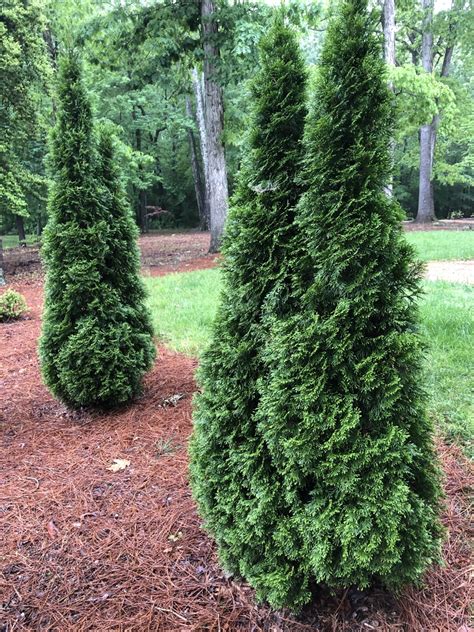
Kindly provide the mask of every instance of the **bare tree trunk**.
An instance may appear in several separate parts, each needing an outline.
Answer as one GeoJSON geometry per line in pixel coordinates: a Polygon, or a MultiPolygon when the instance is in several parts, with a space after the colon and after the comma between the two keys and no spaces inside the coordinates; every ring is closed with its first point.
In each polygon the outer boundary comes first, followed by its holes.
{"type": "MultiPolygon", "coordinates": [[[[416,222],[421,223],[428,223],[434,220],[435,216],[434,209],[434,197],[432,177],[435,142],[436,135],[434,118],[431,123],[421,126],[420,131],[420,160],[418,209],[416,218],[416,222]]],[[[423,21],[422,46],[422,64],[425,72],[431,73],[433,69],[433,34],[432,30],[433,10],[433,0],[421,0],[422,8],[424,12],[423,21]]]]}
{"type": "Polygon", "coordinates": [[[5,276],[4,278],[3,261],[3,242],[1,238],[0,239],[0,286],[2,286],[6,285],[5,276]]]}
{"type": "MultiPolygon", "coordinates": [[[[384,56],[386,64],[389,68],[393,68],[395,65],[395,0],[384,0],[383,15],[384,49],[384,56]]],[[[388,197],[393,197],[393,174],[391,173],[388,181],[384,188],[384,189],[388,197]]],[[[390,154],[391,164],[393,167],[393,163],[395,148],[395,143],[393,137],[390,143],[390,154]]],[[[388,85],[390,90],[393,92],[394,88],[392,80],[390,78],[388,85]]]]}
{"type": "MultiPolygon", "coordinates": [[[[207,230],[205,209],[205,195],[201,170],[201,166],[199,160],[196,145],[195,137],[192,129],[188,127],[188,135],[191,157],[191,164],[195,189],[196,200],[197,204],[201,230],[207,230]]],[[[190,98],[187,94],[186,97],[186,114],[195,124],[195,118],[190,98]]]]}
{"type": "Polygon", "coordinates": [[[26,238],[24,226],[24,221],[22,216],[18,215],[15,216],[17,229],[19,240],[19,245],[23,247],[26,247],[26,238]]]}
{"type": "Polygon", "coordinates": [[[228,205],[228,185],[224,149],[222,141],[223,131],[223,97],[222,90],[217,77],[218,70],[217,65],[219,54],[219,48],[216,39],[218,28],[217,22],[215,18],[216,6],[215,0],[201,0],[201,15],[204,50],[204,70],[205,104],[204,110],[208,145],[208,165],[211,239],[210,252],[218,252],[221,244],[228,205]]]}
{"type": "Polygon", "coordinates": [[[146,191],[140,189],[139,194],[139,212],[140,230],[142,233],[146,233],[149,231],[147,213],[146,209],[147,201],[146,191]]]}
{"type": "MultiPolygon", "coordinates": [[[[148,225],[146,211],[146,191],[139,188],[138,199],[138,218],[140,230],[141,233],[148,233],[148,225]]],[[[142,138],[141,129],[137,127],[135,131],[136,150],[141,152],[142,148],[142,138]]],[[[136,113],[134,108],[132,116],[135,121],[136,119],[136,113]]],[[[141,172],[142,168],[140,165],[139,169],[141,172]]]]}
{"type": "Polygon", "coordinates": [[[204,171],[203,177],[204,183],[204,210],[206,229],[210,228],[210,202],[209,177],[208,144],[204,110],[204,104],[202,84],[199,77],[197,69],[195,67],[192,72],[193,80],[193,84],[196,100],[196,113],[199,132],[200,145],[204,171]]]}

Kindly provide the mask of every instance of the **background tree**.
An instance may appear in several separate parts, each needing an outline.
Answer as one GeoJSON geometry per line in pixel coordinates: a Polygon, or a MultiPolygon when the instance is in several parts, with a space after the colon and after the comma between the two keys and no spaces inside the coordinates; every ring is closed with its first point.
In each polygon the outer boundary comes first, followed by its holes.
{"type": "Polygon", "coordinates": [[[155,353],[150,322],[144,303],[144,291],[139,278],[139,258],[135,242],[136,230],[124,199],[114,162],[110,138],[102,134],[98,157],[93,132],[93,121],[89,100],[82,83],[80,65],[76,55],[71,53],[61,62],[58,98],[57,124],[53,135],[51,165],[53,180],[43,252],[47,268],[45,309],[40,347],[41,366],[45,382],[56,396],[70,406],[113,406],[127,402],[140,391],[143,374],[151,367],[155,353]]]}
{"type": "MultiPolygon", "coordinates": [[[[384,59],[390,70],[394,68],[396,64],[396,60],[395,55],[396,51],[395,42],[395,25],[396,21],[395,12],[395,0],[384,0],[383,9],[383,22],[384,44],[384,59]]],[[[388,195],[393,195],[393,178],[391,176],[390,179],[386,184],[385,189],[388,195]]],[[[390,142],[390,154],[393,162],[394,144],[393,138],[390,142]]],[[[393,92],[393,82],[389,79],[389,87],[393,92]]]]}
{"type": "Polygon", "coordinates": [[[382,189],[389,173],[391,99],[384,70],[380,38],[375,33],[376,24],[367,11],[367,0],[343,0],[328,30],[320,62],[312,114],[308,120],[306,136],[306,191],[297,210],[300,251],[293,261],[292,296],[274,309],[270,303],[265,313],[269,331],[263,355],[270,375],[260,384],[261,397],[255,421],[277,475],[277,513],[267,538],[274,548],[272,572],[262,580],[262,592],[274,605],[299,607],[310,599],[310,587],[314,582],[335,587],[365,587],[378,582],[394,589],[417,580],[438,554],[440,529],[437,515],[439,488],[431,425],[425,415],[421,375],[422,356],[416,302],[420,272],[413,253],[401,234],[399,207],[382,189]]]}
{"type": "Polygon", "coordinates": [[[472,36],[474,24],[474,11],[471,3],[460,0],[455,0],[441,10],[430,0],[398,0],[397,5],[397,65],[392,76],[399,107],[396,130],[395,181],[395,194],[408,212],[417,217],[420,222],[431,221],[435,216],[444,217],[453,212],[469,216],[474,209],[471,190],[474,182],[471,154],[473,95],[472,87],[467,77],[471,74],[473,57],[472,36]]]}
{"type": "Polygon", "coordinates": [[[219,50],[216,40],[218,28],[218,21],[215,0],[201,0],[202,29],[204,56],[204,108],[205,130],[207,138],[207,153],[209,185],[209,210],[211,237],[210,252],[216,252],[220,249],[228,207],[228,192],[227,173],[223,142],[223,123],[224,119],[222,90],[218,75],[218,64],[219,50]]]}
{"type": "Polygon", "coordinates": [[[49,72],[48,62],[42,34],[44,22],[38,2],[22,0],[4,0],[0,7],[0,192],[1,218],[4,230],[8,230],[15,222],[21,243],[25,241],[25,220],[30,217],[35,206],[34,199],[44,200],[46,181],[38,152],[44,145],[44,130],[41,119],[42,99],[49,72]]]}
{"type": "Polygon", "coordinates": [[[277,475],[267,457],[267,449],[255,426],[253,415],[258,402],[258,383],[262,376],[262,306],[266,297],[288,273],[286,265],[293,229],[294,209],[302,187],[297,181],[302,150],[301,145],[305,113],[305,68],[294,34],[279,17],[261,43],[261,68],[252,84],[253,114],[245,159],[239,175],[236,192],[232,200],[224,242],[224,287],[210,347],[202,360],[199,376],[202,392],[196,399],[195,428],[191,446],[192,485],[200,512],[218,544],[220,557],[225,566],[242,574],[259,587],[275,563],[275,555],[265,526],[274,514],[274,507],[278,502],[278,488],[273,482],[277,475]]]}
{"type": "MultiPolygon", "coordinates": [[[[415,221],[424,223],[434,220],[434,205],[433,190],[431,176],[432,172],[435,146],[434,123],[433,122],[421,125],[420,132],[420,167],[418,211],[415,221]]],[[[422,0],[423,19],[422,26],[422,63],[423,69],[426,73],[431,74],[433,70],[433,32],[432,28],[434,0],[422,0]]]]}

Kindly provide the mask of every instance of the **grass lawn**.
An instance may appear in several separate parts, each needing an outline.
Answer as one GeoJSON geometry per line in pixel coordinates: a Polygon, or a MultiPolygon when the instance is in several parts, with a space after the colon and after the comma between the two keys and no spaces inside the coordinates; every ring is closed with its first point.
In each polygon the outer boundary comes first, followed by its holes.
{"type": "MultiPolygon", "coordinates": [[[[431,413],[439,426],[446,435],[466,445],[473,436],[474,400],[474,287],[444,282],[426,282],[424,299],[421,304],[422,322],[428,344],[426,368],[431,413]]],[[[148,277],[146,281],[150,294],[150,300],[155,330],[160,339],[173,349],[189,355],[198,355],[209,341],[210,329],[219,298],[220,277],[217,269],[172,274],[162,277],[148,277]]]]}
{"type": "Polygon", "coordinates": [[[439,231],[412,231],[406,232],[406,238],[415,248],[421,260],[425,261],[446,260],[461,260],[474,259],[474,230],[461,231],[441,230],[439,231]]]}
{"type": "Polygon", "coordinates": [[[154,328],[156,333],[170,348],[189,355],[199,355],[208,342],[210,329],[217,305],[220,285],[220,278],[218,269],[205,270],[183,273],[175,273],[160,277],[144,277],[150,294],[149,302],[152,311],[154,328]]]}
{"type": "MultiPolygon", "coordinates": [[[[0,235],[0,239],[2,240],[2,244],[4,249],[18,247],[19,243],[18,235],[0,235]]],[[[39,240],[37,235],[33,234],[27,234],[26,237],[27,244],[30,245],[37,243],[39,240]]]]}

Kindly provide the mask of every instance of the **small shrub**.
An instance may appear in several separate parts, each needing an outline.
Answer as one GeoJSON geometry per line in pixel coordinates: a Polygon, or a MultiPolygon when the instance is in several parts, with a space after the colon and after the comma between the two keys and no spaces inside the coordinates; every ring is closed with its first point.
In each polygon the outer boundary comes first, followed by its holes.
{"type": "Polygon", "coordinates": [[[15,320],[21,318],[27,310],[27,305],[23,296],[14,290],[9,289],[0,296],[0,322],[15,320]]]}
{"type": "Polygon", "coordinates": [[[65,55],[60,65],[57,122],[53,132],[50,161],[52,184],[50,190],[48,223],[45,229],[42,253],[46,265],[45,306],[40,351],[41,368],[45,383],[56,397],[69,406],[79,408],[86,406],[110,408],[127,403],[142,391],[142,376],[152,366],[155,356],[152,327],[145,301],[145,292],[140,276],[140,263],[137,242],[137,228],[128,207],[115,157],[112,135],[105,129],[95,130],[89,97],[83,84],[81,63],[76,54],[65,55]]]}

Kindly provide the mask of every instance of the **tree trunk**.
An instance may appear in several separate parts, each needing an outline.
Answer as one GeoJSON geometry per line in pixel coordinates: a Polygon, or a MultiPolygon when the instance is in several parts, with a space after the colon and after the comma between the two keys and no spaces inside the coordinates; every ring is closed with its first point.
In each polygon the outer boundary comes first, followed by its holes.
{"type": "Polygon", "coordinates": [[[223,131],[223,98],[222,89],[218,81],[218,65],[219,49],[216,40],[218,26],[215,18],[216,8],[215,0],[201,0],[201,14],[204,54],[204,85],[205,100],[204,104],[205,124],[207,138],[210,222],[211,235],[210,252],[218,252],[221,244],[228,205],[228,185],[224,149],[222,141],[223,131]]]}
{"type": "MultiPolygon", "coordinates": [[[[148,233],[148,225],[146,211],[146,191],[139,188],[138,201],[138,218],[140,230],[141,233],[148,233]]],[[[142,148],[142,137],[140,128],[136,128],[135,132],[136,148],[137,151],[141,152],[142,148]]],[[[136,114],[134,109],[133,118],[136,119],[136,114]]],[[[140,166],[138,171],[142,171],[142,167],[140,166]]]]}
{"type": "MultiPolygon", "coordinates": [[[[395,0],[384,0],[383,17],[384,45],[384,56],[387,66],[391,68],[395,66],[395,0]]],[[[393,197],[393,176],[391,172],[388,182],[385,186],[385,192],[389,197],[393,197]]],[[[390,155],[392,166],[394,157],[395,145],[393,138],[390,142],[390,155]]],[[[390,78],[389,83],[389,89],[393,92],[394,89],[392,80],[390,78]]]]}
{"type": "Polygon", "coordinates": [[[15,217],[16,221],[16,225],[19,239],[19,245],[23,247],[26,247],[26,238],[24,226],[24,221],[22,216],[16,215],[15,217]]]}
{"type": "Polygon", "coordinates": [[[147,213],[146,207],[147,201],[146,191],[140,189],[139,194],[139,212],[140,230],[142,233],[146,233],[149,231],[147,213]]]}
{"type": "Polygon", "coordinates": [[[3,242],[1,238],[0,239],[0,286],[2,286],[6,285],[5,276],[4,278],[3,261],[3,242]]]}
{"type": "Polygon", "coordinates": [[[204,211],[206,228],[208,231],[210,227],[210,201],[209,178],[208,144],[204,110],[203,87],[196,68],[194,68],[192,73],[193,81],[193,85],[196,101],[196,115],[199,133],[200,144],[203,168],[204,211]]]}
{"type": "MultiPolygon", "coordinates": [[[[192,129],[188,127],[188,136],[190,148],[192,170],[197,204],[201,230],[207,230],[208,226],[207,225],[205,209],[205,196],[202,173],[197,151],[195,137],[192,129]]],[[[195,124],[195,118],[191,103],[190,97],[186,94],[186,113],[189,119],[195,124]]]]}
{"type": "MultiPolygon", "coordinates": [[[[421,126],[420,131],[420,156],[419,189],[418,209],[416,219],[416,223],[429,223],[435,219],[434,206],[434,195],[432,178],[434,153],[436,134],[435,127],[436,123],[434,118],[431,123],[421,126]]],[[[422,8],[424,12],[423,21],[422,46],[422,64],[425,72],[431,73],[433,69],[433,34],[432,30],[433,10],[433,0],[421,0],[422,8]]]]}

